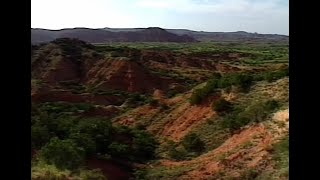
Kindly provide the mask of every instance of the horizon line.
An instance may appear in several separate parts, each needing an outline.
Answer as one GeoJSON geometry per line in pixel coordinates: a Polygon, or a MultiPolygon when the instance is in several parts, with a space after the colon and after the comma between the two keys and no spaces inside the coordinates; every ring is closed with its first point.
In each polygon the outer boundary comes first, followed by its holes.
{"type": "Polygon", "coordinates": [[[160,28],[166,30],[185,30],[197,32],[210,33],[229,33],[242,32],[254,34],[269,35],[277,35],[288,36],[289,38],[289,33],[288,35],[286,34],[268,33],[250,32],[244,30],[232,31],[211,31],[195,30],[183,28],[171,28],[153,27],[143,27],[125,28],[112,28],[108,27],[96,28],[80,27],[76,27],[60,28],[56,29],[42,28],[35,28],[31,27],[31,29],[47,30],[52,31],[58,31],[70,29],[85,29],[98,30],[102,30],[107,28],[110,29],[139,29],[156,28],[160,28]]]}

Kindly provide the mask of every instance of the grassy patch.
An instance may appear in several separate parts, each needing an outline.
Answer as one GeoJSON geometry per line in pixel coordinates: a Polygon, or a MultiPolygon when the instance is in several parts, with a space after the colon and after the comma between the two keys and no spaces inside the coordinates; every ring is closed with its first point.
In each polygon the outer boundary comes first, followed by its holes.
{"type": "Polygon", "coordinates": [[[38,162],[38,163],[33,164],[31,168],[31,179],[33,180],[37,180],[41,179],[46,180],[52,180],[50,179],[59,180],[72,179],[77,180],[86,179],[86,180],[90,179],[99,180],[107,180],[107,179],[102,173],[99,169],[90,170],[86,169],[80,169],[76,171],[65,170],[61,170],[57,168],[57,167],[53,165],[49,165],[42,162],[38,162]]]}
{"type": "Polygon", "coordinates": [[[289,136],[285,136],[285,137],[275,144],[274,144],[270,150],[272,155],[272,159],[275,164],[274,165],[273,169],[268,171],[264,171],[260,173],[256,180],[262,180],[277,179],[286,180],[284,179],[289,179],[289,136]]]}
{"type": "Polygon", "coordinates": [[[202,140],[203,140],[206,145],[206,151],[209,151],[218,147],[230,137],[230,135],[229,131],[222,126],[222,122],[221,119],[217,118],[213,119],[211,119],[207,121],[208,122],[204,124],[195,128],[192,132],[193,132],[197,133],[202,140]]]}
{"type": "Polygon", "coordinates": [[[178,167],[171,167],[173,168],[165,167],[158,167],[145,169],[143,173],[139,173],[144,175],[143,176],[139,176],[141,177],[136,179],[143,180],[155,179],[164,180],[169,180],[176,179],[182,175],[196,168],[197,167],[187,166],[180,166],[178,167]]]}
{"type": "Polygon", "coordinates": [[[286,137],[276,144],[274,146],[274,150],[273,157],[276,163],[276,167],[278,171],[277,175],[278,174],[281,177],[288,177],[289,175],[289,138],[288,136],[286,137]]]}

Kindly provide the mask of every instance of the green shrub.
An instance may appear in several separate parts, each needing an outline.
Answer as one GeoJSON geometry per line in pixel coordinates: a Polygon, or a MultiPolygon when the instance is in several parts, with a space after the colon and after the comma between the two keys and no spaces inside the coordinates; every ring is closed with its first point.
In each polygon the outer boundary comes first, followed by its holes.
{"type": "Polygon", "coordinates": [[[222,78],[218,81],[217,86],[220,88],[226,88],[231,86],[232,84],[232,79],[228,78],[230,77],[224,77],[226,78],[222,78]]]}
{"type": "Polygon", "coordinates": [[[160,103],[159,102],[157,99],[151,99],[149,102],[150,105],[152,106],[156,106],[160,103]]]}
{"type": "Polygon", "coordinates": [[[251,123],[251,119],[247,118],[248,117],[243,117],[232,114],[227,116],[223,119],[222,127],[223,126],[224,128],[228,128],[231,132],[233,132],[248,124],[250,121],[251,123]]]}
{"type": "Polygon", "coordinates": [[[213,110],[217,112],[220,115],[222,115],[226,113],[231,111],[232,109],[232,104],[228,101],[227,101],[223,98],[221,98],[213,102],[212,106],[213,110]]]}
{"type": "Polygon", "coordinates": [[[191,152],[195,152],[199,153],[205,150],[205,143],[199,138],[197,134],[193,133],[186,135],[183,139],[181,143],[182,143],[183,146],[187,151],[191,152]]]}
{"type": "Polygon", "coordinates": [[[149,133],[145,131],[138,130],[134,130],[133,135],[133,139],[132,150],[131,152],[136,160],[140,160],[145,161],[143,160],[151,159],[155,157],[155,151],[159,144],[153,136],[149,133]]]}
{"type": "Polygon", "coordinates": [[[160,104],[161,109],[164,110],[168,110],[169,108],[169,106],[165,104],[160,104]]]}
{"type": "Polygon", "coordinates": [[[126,156],[131,153],[129,151],[129,146],[125,144],[123,144],[116,142],[111,143],[108,147],[108,149],[110,154],[115,156],[117,157],[121,157],[126,156]]]}
{"type": "Polygon", "coordinates": [[[66,138],[70,135],[70,131],[73,127],[75,123],[76,119],[76,118],[65,115],[61,115],[63,116],[56,117],[54,126],[50,130],[52,133],[53,131],[55,135],[61,139],[65,139],[66,138]]]}
{"type": "Polygon", "coordinates": [[[93,170],[82,170],[80,173],[80,178],[83,180],[107,180],[107,179],[103,174],[100,169],[95,169],[93,170]]]}
{"type": "Polygon", "coordinates": [[[50,165],[42,163],[37,163],[37,164],[32,166],[31,169],[31,179],[34,180],[65,180],[71,178],[71,172],[68,170],[63,170],[59,169],[54,165],[50,165]]]}
{"type": "Polygon", "coordinates": [[[263,78],[269,82],[271,82],[276,79],[274,75],[274,73],[267,73],[266,75],[265,73],[265,78],[263,78]]]}
{"type": "Polygon", "coordinates": [[[174,89],[171,89],[167,91],[166,96],[167,98],[171,98],[178,94],[180,92],[174,89]]]}
{"type": "Polygon", "coordinates": [[[96,143],[92,137],[92,136],[89,135],[85,133],[77,133],[79,132],[70,134],[69,139],[73,140],[77,145],[79,147],[83,148],[86,153],[87,156],[94,154],[95,151],[96,153],[96,143]]]}
{"type": "Polygon", "coordinates": [[[260,122],[266,119],[269,114],[279,107],[277,101],[273,100],[267,100],[269,101],[265,101],[254,103],[247,107],[245,110],[238,114],[238,116],[242,117],[246,117],[247,118],[252,120],[250,121],[259,122],[260,122]]]}
{"type": "Polygon", "coordinates": [[[145,180],[146,179],[147,171],[142,169],[135,169],[134,173],[133,173],[135,180],[145,180]]]}
{"type": "Polygon", "coordinates": [[[211,79],[220,79],[222,77],[220,73],[215,72],[215,73],[212,74],[211,79]]]}
{"type": "Polygon", "coordinates": [[[168,156],[172,159],[180,161],[178,160],[185,160],[187,158],[188,154],[188,153],[184,147],[182,146],[178,146],[178,144],[171,140],[169,140],[164,147],[167,151],[168,156]]]}
{"type": "Polygon", "coordinates": [[[192,105],[196,104],[200,104],[204,99],[215,91],[218,86],[218,81],[214,80],[209,80],[206,85],[202,88],[194,90],[190,98],[190,102],[192,105]]]}
{"type": "Polygon", "coordinates": [[[50,137],[56,136],[60,138],[60,139],[64,139],[68,137],[70,133],[70,130],[73,126],[75,122],[75,118],[64,114],[60,115],[54,114],[41,113],[38,115],[36,115],[32,117],[33,121],[37,123],[34,123],[31,128],[36,128],[36,126],[40,126],[47,129],[47,130],[50,135],[50,137]]]}
{"type": "Polygon", "coordinates": [[[133,94],[129,94],[128,96],[129,98],[127,99],[129,104],[136,105],[142,105],[148,103],[150,103],[150,98],[145,96],[146,95],[137,94],[139,93],[135,93],[133,94]]]}
{"type": "Polygon", "coordinates": [[[65,140],[60,140],[57,138],[52,138],[48,144],[41,148],[40,154],[40,158],[44,160],[46,163],[50,164],[54,164],[57,168],[62,169],[75,169],[79,167],[84,161],[84,150],[76,145],[76,143],[69,139],[65,140]]]}
{"type": "Polygon", "coordinates": [[[279,79],[289,76],[289,67],[287,66],[285,67],[283,67],[276,71],[271,72],[267,72],[261,73],[255,76],[255,80],[265,80],[269,82],[272,82],[279,79]]]}
{"type": "Polygon", "coordinates": [[[43,162],[39,163],[39,162],[36,164],[31,166],[31,179],[34,180],[65,180],[69,179],[76,180],[107,180],[99,169],[89,170],[84,169],[80,169],[78,173],[77,171],[72,172],[69,170],[62,170],[53,165],[44,164],[43,162]]]}
{"type": "Polygon", "coordinates": [[[278,108],[279,108],[280,105],[279,104],[276,100],[269,100],[265,103],[265,107],[267,111],[272,111],[278,108]]]}
{"type": "Polygon", "coordinates": [[[87,111],[93,110],[95,108],[94,105],[85,103],[78,103],[80,104],[75,104],[76,108],[80,110],[87,111]]]}
{"type": "Polygon", "coordinates": [[[190,98],[190,103],[191,105],[198,104],[201,102],[204,96],[201,91],[202,90],[198,90],[198,89],[194,91],[193,92],[190,98]]]}
{"type": "Polygon", "coordinates": [[[136,129],[141,130],[146,130],[146,126],[147,127],[145,124],[139,123],[135,126],[136,129]]]}
{"type": "Polygon", "coordinates": [[[129,96],[130,98],[133,102],[137,102],[145,99],[139,94],[135,93],[133,94],[132,94],[129,96]]]}
{"type": "Polygon", "coordinates": [[[253,81],[253,77],[251,75],[245,74],[237,74],[232,77],[233,78],[232,81],[233,81],[232,84],[238,86],[243,90],[247,90],[251,85],[253,81]]]}
{"type": "Polygon", "coordinates": [[[112,141],[112,137],[113,129],[111,122],[109,120],[99,119],[81,119],[77,125],[72,129],[72,132],[75,133],[86,134],[95,141],[96,147],[96,151],[100,153],[106,153],[109,145],[112,141]]]}
{"type": "Polygon", "coordinates": [[[182,147],[182,148],[173,147],[169,149],[168,152],[169,157],[175,160],[185,160],[188,155],[188,153],[185,148],[182,147]]]}
{"type": "Polygon", "coordinates": [[[269,101],[256,102],[250,105],[244,109],[238,109],[234,111],[230,114],[226,116],[223,120],[222,125],[223,123],[223,127],[227,128],[233,131],[237,130],[251,122],[260,122],[266,120],[269,114],[279,107],[279,105],[277,101],[273,100],[267,100],[269,101]]]}
{"type": "Polygon", "coordinates": [[[38,148],[42,147],[44,145],[48,142],[49,142],[50,138],[50,134],[47,127],[46,126],[42,126],[37,123],[31,127],[31,137],[32,147],[37,149],[38,148]]]}

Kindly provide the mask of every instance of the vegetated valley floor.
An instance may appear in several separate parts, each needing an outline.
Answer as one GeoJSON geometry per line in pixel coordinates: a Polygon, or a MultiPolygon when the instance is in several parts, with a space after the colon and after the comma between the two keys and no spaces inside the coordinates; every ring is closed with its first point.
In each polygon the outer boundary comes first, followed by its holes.
{"type": "Polygon", "coordinates": [[[32,92],[32,179],[58,178],[63,179],[162,179],[166,180],[177,179],[240,179],[288,179],[289,77],[288,44],[272,43],[175,43],[119,43],[111,45],[93,45],[74,39],[58,39],[49,43],[31,47],[32,57],[32,92]]]}

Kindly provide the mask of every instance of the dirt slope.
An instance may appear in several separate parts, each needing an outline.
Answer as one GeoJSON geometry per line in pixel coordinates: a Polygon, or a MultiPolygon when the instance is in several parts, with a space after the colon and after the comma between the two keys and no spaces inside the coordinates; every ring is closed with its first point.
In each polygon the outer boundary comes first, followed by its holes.
{"type": "Polygon", "coordinates": [[[100,89],[109,89],[111,88],[117,90],[121,90],[130,92],[151,93],[156,89],[161,89],[166,90],[170,81],[160,78],[149,73],[144,67],[140,65],[135,62],[124,60],[116,60],[111,59],[99,62],[89,70],[84,81],[88,85],[96,85],[100,89]]]}
{"type": "MultiPolygon", "coordinates": [[[[190,160],[178,161],[170,160],[165,157],[157,163],[151,164],[149,168],[152,170],[153,178],[164,179],[180,179],[185,180],[200,179],[204,180],[211,179],[224,179],[228,178],[243,179],[245,175],[253,171],[257,173],[278,171],[272,158],[272,146],[284,137],[288,136],[289,124],[289,110],[286,104],[288,94],[288,78],[284,78],[273,82],[262,82],[256,83],[248,94],[238,93],[233,92],[229,93],[222,92],[222,96],[231,101],[244,104],[248,104],[259,99],[274,99],[284,104],[277,112],[267,117],[265,121],[255,124],[249,124],[237,133],[230,136],[219,146],[210,150],[203,154],[190,160]]],[[[153,120],[145,120],[150,122],[147,127],[149,131],[164,139],[170,139],[178,142],[187,134],[206,124],[208,120],[213,119],[217,116],[210,106],[216,97],[214,96],[208,98],[206,102],[196,106],[191,106],[188,102],[191,92],[190,92],[165,100],[166,104],[170,106],[170,109],[164,112],[151,110],[146,108],[143,114],[132,121],[144,121],[147,115],[153,114],[153,120]]]]}
{"type": "MultiPolygon", "coordinates": [[[[215,113],[212,109],[211,104],[217,97],[212,97],[206,102],[199,106],[191,106],[187,98],[191,95],[189,91],[189,93],[180,95],[173,98],[167,99],[161,99],[160,97],[160,102],[169,106],[169,110],[164,110],[157,106],[153,106],[147,105],[139,107],[130,111],[124,115],[119,117],[115,122],[120,124],[127,125],[134,125],[138,123],[144,122],[148,122],[147,130],[158,136],[162,138],[167,138],[176,141],[178,141],[190,132],[194,127],[199,125],[215,115],[215,113]]],[[[155,94],[157,95],[159,99],[159,95],[155,94]]]]}
{"type": "Polygon", "coordinates": [[[201,180],[217,178],[222,172],[226,176],[233,177],[241,176],[240,175],[243,170],[256,168],[258,170],[272,168],[268,162],[270,161],[270,155],[269,148],[282,137],[288,133],[288,109],[285,110],[282,110],[276,113],[271,121],[265,123],[261,123],[250,127],[237,134],[234,135],[226,141],[219,147],[207,153],[192,160],[188,161],[175,162],[175,161],[164,160],[160,163],[167,168],[173,168],[192,167],[191,170],[187,171],[177,179],[196,179],[195,178],[201,180]],[[280,120],[286,123],[285,127],[277,125],[280,120]]]}
{"type": "Polygon", "coordinates": [[[209,102],[201,106],[191,106],[190,103],[186,102],[184,103],[174,110],[166,117],[165,118],[167,122],[163,128],[163,130],[161,133],[161,137],[166,137],[173,140],[178,141],[182,138],[194,127],[204,122],[209,118],[210,118],[215,114],[212,109],[209,102]]]}

